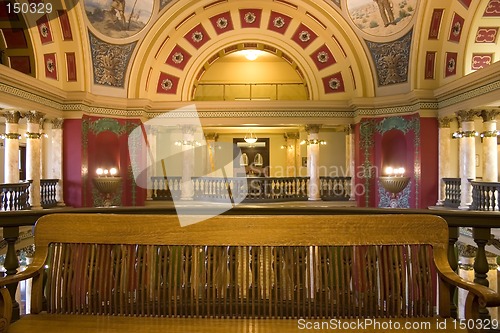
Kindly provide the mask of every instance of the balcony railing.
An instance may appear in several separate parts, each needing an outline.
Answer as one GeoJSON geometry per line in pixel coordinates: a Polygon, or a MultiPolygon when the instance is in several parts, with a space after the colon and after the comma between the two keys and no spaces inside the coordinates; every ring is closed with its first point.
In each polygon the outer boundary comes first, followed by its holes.
{"type": "Polygon", "coordinates": [[[461,178],[442,178],[445,185],[445,197],[444,206],[452,208],[458,208],[460,204],[461,198],[461,178]]]}
{"type": "Polygon", "coordinates": [[[44,208],[51,208],[57,206],[57,187],[59,180],[57,179],[42,179],[41,182],[41,206],[44,208]]]}
{"type": "Polygon", "coordinates": [[[25,210],[30,209],[29,201],[29,193],[30,181],[23,181],[23,182],[7,184],[0,184],[0,201],[1,205],[0,210],[3,211],[10,211],[25,210]]]}
{"type": "Polygon", "coordinates": [[[486,211],[499,211],[500,206],[499,204],[500,182],[489,182],[471,181],[472,187],[472,195],[473,199],[472,204],[470,208],[471,210],[486,211]]]}
{"type": "MultiPolygon", "coordinates": [[[[253,177],[243,178],[193,177],[194,200],[222,202],[234,201],[239,202],[243,201],[248,202],[275,202],[308,200],[309,177],[253,177]]],[[[346,201],[350,199],[350,177],[320,177],[320,195],[323,200],[336,201],[346,201]]],[[[179,198],[181,194],[181,177],[151,177],[153,188],[152,195],[152,199],[160,201],[169,201],[175,198],[179,198]]]]}

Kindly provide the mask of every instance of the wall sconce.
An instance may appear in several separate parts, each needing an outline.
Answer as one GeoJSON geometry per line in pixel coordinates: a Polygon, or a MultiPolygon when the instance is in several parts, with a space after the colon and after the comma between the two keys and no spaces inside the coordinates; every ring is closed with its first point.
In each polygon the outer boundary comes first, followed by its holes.
{"type": "Polygon", "coordinates": [[[18,133],[1,133],[0,135],[0,139],[21,139],[22,136],[18,133]]]}
{"type": "Polygon", "coordinates": [[[475,137],[479,136],[479,133],[476,131],[457,131],[452,134],[452,138],[454,139],[466,137],[475,137]]]}
{"type": "Polygon", "coordinates": [[[314,139],[310,140],[303,140],[299,143],[302,145],[306,144],[309,145],[314,144],[325,145],[328,143],[324,140],[314,139]]]}
{"type": "Polygon", "coordinates": [[[252,132],[248,133],[247,133],[244,138],[244,141],[250,144],[256,143],[258,139],[256,135],[252,132]]]}
{"type": "Polygon", "coordinates": [[[110,169],[98,168],[96,169],[96,173],[98,177],[116,177],[118,173],[118,172],[117,168],[114,168],[114,167],[110,169]]]}
{"type": "Polygon", "coordinates": [[[179,140],[174,143],[177,146],[189,146],[198,147],[202,145],[201,143],[197,141],[179,140]]]}
{"type": "Polygon", "coordinates": [[[105,197],[103,203],[104,207],[110,207],[112,203],[112,197],[117,191],[121,184],[122,178],[118,176],[118,169],[113,167],[109,169],[99,168],[96,169],[96,173],[97,177],[93,178],[93,182],[98,191],[105,197]]]}
{"type": "Polygon", "coordinates": [[[294,148],[294,146],[292,145],[283,145],[279,148],[282,149],[290,149],[290,150],[294,148]]]}
{"type": "Polygon", "coordinates": [[[406,170],[402,167],[398,168],[394,168],[390,166],[389,166],[385,168],[385,175],[391,177],[404,177],[405,171],[406,170]]]}
{"type": "Polygon", "coordinates": [[[500,136],[500,131],[487,131],[480,133],[480,137],[482,138],[487,137],[495,137],[500,136]]]}

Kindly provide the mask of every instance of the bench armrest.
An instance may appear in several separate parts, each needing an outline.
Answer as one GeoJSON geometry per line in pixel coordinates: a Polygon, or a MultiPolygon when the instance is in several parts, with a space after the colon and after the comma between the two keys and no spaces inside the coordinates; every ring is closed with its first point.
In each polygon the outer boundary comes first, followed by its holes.
{"type": "Polygon", "coordinates": [[[1,277],[0,278],[0,288],[4,287],[10,284],[19,282],[33,277],[37,275],[42,271],[44,267],[42,266],[29,266],[26,270],[16,273],[17,274],[1,277]]]}

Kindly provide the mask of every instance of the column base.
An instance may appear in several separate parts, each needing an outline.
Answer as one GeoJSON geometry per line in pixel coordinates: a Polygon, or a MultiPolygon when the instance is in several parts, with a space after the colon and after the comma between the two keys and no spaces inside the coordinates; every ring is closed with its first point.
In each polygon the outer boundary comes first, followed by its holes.
{"type": "Polygon", "coordinates": [[[185,198],[181,197],[180,200],[183,201],[193,201],[195,200],[191,197],[183,197],[185,198]]]}
{"type": "Polygon", "coordinates": [[[41,206],[30,206],[30,210],[43,210],[43,207],[41,206]]]}
{"type": "Polygon", "coordinates": [[[436,204],[436,206],[444,206],[444,202],[442,200],[438,200],[436,204]]]}
{"type": "Polygon", "coordinates": [[[320,197],[316,198],[309,197],[308,200],[311,201],[322,201],[322,199],[320,197]]]}
{"type": "Polygon", "coordinates": [[[457,208],[460,210],[468,210],[470,209],[470,205],[461,205],[457,208]]]}
{"type": "Polygon", "coordinates": [[[66,207],[66,204],[63,202],[59,202],[55,205],[58,207],[66,207]]]}

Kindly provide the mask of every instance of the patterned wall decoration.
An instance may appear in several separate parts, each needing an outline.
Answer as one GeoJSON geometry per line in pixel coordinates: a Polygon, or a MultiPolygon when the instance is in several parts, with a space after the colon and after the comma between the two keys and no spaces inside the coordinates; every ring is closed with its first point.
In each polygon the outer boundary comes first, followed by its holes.
{"type": "Polygon", "coordinates": [[[493,53],[473,53],[472,58],[471,68],[472,70],[476,70],[481,69],[487,67],[493,63],[493,59],[494,55],[493,53]]]}
{"type": "Polygon", "coordinates": [[[274,31],[283,34],[285,34],[288,27],[292,19],[288,16],[280,13],[279,12],[271,11],[271,13],[268,25],[268,30],[274,31]]]}
{"type": "Polygon", "coordinates": [[[181,70],[183,70],[187,63],[191,57],[192,56],[188,52],[178,45],[176,45],[169,55],[165,62],[167,64],[177,68],[181,70]]]}
{"type": "Polygon", "coordinates": [[[293,42],[294,41],[304,49],[308,47],[308,46],[319,36],[302,23],[298,26],[298,27],[292,38],[293,42]]]}
{"type": "Polygon", "coordinates": [[[70,52],[66,53],[67,76],[67,81],[70,82],[77,81],[76,56],[74,52],[70,52]]]}
{"type": "Polygon", "coordinates": [[[63,40],[67,41],[69,40],[73,40],[72,32],[70,23],[67,12],[66,10],[58,10],[58,15],[60,23],[62,33],[63,37],[63,40]]]}
{"type": "Polygon", "coordinates": [[[455,52],[446,52],[446,56],[445,73],[445,77],[450,77],[448,76],[456,75],[457,65],[457,58],[458,54],[455,52]]]}
{"type": "Polygon", "coordinates": [[[434,79],[435,77],[435,68],[436,52],[434,51],[427,51],[426,55],[425,72],[425,79],[434,79]]]}
{"type": "Polygon", "coordinates": [[[441,23],[444,11],[444,9],[440,9],[436,8],[433,12],[429,30],[428,39],[438,39],[441,23]]]}
{"type": "Polygon", "coordinates": [[[214,28],[214,29],[218,35],[232,30],[234,29],[233,24],[229,10],[228,12],[221,13],[217,15],[210,18],[210,20],[214,28]]]}
{"type": "Polygon", "coordinates": [[[262,14],[262,9],[240,9],[239,11],[240,15],[240,19],[241,27],[244,28],[259,28],[260,26],[262,14]]]}
{"type": "Polygon", "coordinates": [[[310,56],[319,70],[321,70],[336,63],[336,60],[333,55],[329,48],[328,48],[326,44],[323,44],[323,45],[311,54],[310,56]]]}
{"type": "Polygon", "coordinates": [[[367,44],[377,71],[378,85],[383,86],[400,83],[407,82],[408,78],[408,70],[412,36],[412,29],[404,36],[392,42],[382,43],[378,43],[365,40],[367,44]]]}
{"type": "Polygon", "coordinates": [[[500,0],[490,0],[488,4],[485,9],[485,11],[483,14],[484,17],[499,17],[500,15],[500,0]]]}
{"type": "Polygon", "coordinates": [[[44,15],[37,20],[37,25],[40,37],[42,44],[46,44],[52,42],[53,40],[52,34],[48,20],[48,19],[47,15],[44,15]]]}
{"type": "Polygon", "coordinates": [[[55,53],[51,53],[49,54],[45,54],[44,56],[45,72],[45,76],[48,78],[56,80],[58,79],[57,72],[57,68],[56,55],[55,53]]]}
{"type": "Polygon", "coordinates": [[[157,93],[170,94],[176,94],[179,82],[179,78],[175,76],[162,72],[161,71],[157,86],[157,93]]]}
{"type": "Polygon", "coordinates": [[[95,84],[123,88],[125,84],[125,75],[132,54],[136,46],[137,42],[122,45],[110,44],[99,39],[89,31],[89,36],[93,66],[94,82],[95,84]]]}
{"type": "Polygon", "coordinates": [[[499,28],[497,27],[479,27],[475,37],[475,42],[478,43],[496,43],[499,28]]]}
{"type": "Polygon", "coordinates": [[[339,72],[322,79],[325,93],[327,94],[330,93],[344,92],[345,91],[345,87],[341,72],[339,72]]]}
{"type": "Polygon", "coordinates": [[[452,23],[448,40],[454,42],[459,42],[463,28],[464,22],[466,20],[456,13],[454,13],[452,21],[452,23]]]}
{"type": "Polygon", "coordinates": [[[184,38],[194,47],[198,49],[204,45],[204,44],[210,40],[210,38],[208,34],[202,24],[200,23],[189,31],[189,32],[185,34],[184,38]]]}

